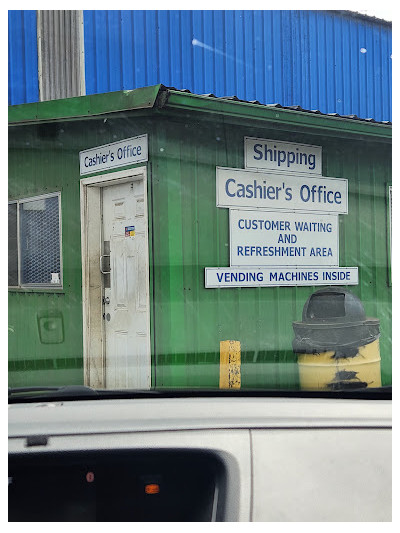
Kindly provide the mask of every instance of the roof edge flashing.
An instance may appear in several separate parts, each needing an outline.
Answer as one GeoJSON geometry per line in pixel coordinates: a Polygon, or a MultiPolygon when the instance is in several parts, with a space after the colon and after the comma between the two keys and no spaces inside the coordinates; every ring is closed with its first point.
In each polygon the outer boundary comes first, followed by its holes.
{"type": "Polygon", "coordinates": [[[60,120],[65,120],[89,118],[101,115],[125,111],[144,109],[151,109],[155,106],[162,84],[129,90],[74,97],[70,98],[9,106],[8,111],[8,123],[12,125],[60,120]]]}
{"type": "Polygon", "coordinates": [[[238,117],[245,119],[260,120],[268,122],[285,123],[290,125],[341,131],[348,133],[391,138],[392,134],[392,125],[365,119],[351,118],[335,114],[328,114],[303,110],[290,109],[279,104],[275,105],[258,104],[237,99],[220,97],[211,97],[211,95],[199,95],[170,88],[168,92],[168,99],[164,105],[165,110],[176,108],[189,111],[207,112],[238,117]]]}
{"type": "Polygon", "coordinates": [[[197,113],[223,116],[225,120],[239,120],[269,123],[316,130],[321,130],[350,135],[359,135],[390,140],[392,132],[391,124],[349,116],[342,116],[335,113],[330,114],[302,109],[297,106],[284,107],[279,104],[270,105],[244,101],[234,97],[217,97],[213,95],[200,95],[159,84],[147,87],[101,94],[13,106],[9,106],[9,125],[15,125],[94,118],[101,116],[139,110],[151,110],[163,112],[185,111],[191,113],[197,113]]]}
{"type": "Polygon", "coordinates": [[[160,85],[160,89],[157,96],[156,100],[155,105],[156,108],[161,109],[165,107],[166,106],[171,92],[169,88],[163,85],[160,85]]]}

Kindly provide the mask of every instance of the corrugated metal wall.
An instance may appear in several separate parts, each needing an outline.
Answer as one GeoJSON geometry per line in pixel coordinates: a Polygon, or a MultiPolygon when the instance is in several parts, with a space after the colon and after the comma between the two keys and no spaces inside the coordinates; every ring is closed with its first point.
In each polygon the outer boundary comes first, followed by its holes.
{"type": "MultiPolygon", "coordinates": [[[[84,12],[84,30],[86,93],[91,94],[141,87],[160,83],[202,94],[212,92],[218,96],[235,95],[242,99],[286,105],[299,105],[306,109],[318,109],[326,113],[355,114],[363,118],[373,118],[378,121],[391,120],[391,26],[364,18],[326,11],[189,11],[142,11],[96,10],[84,12]]],[[[38,67],[35,11],[9,11],[9,105],[38,101],[38,67]]],[[[52,98],[59,93],[51,93],[52,98]]]]}
{"type": "Polygon", "coordinates": [[[10,11],[8,13],[8,22],[9,26],[8,39],[8,101],[9,105],[14,105],[24,103],[37,102],[39,98],[38,71],[37,38],[36,11],[10,11]]]}
{"type": "Polygon", "coordinates": [[[38,15],[38,37],[39,59],[39,84],[41,101],[79,96],[84,95],[84,68],[82,64],[83,58],[83,19],[82,11],[60,10],[39,10],[38,15]]]}
{"type": "Polygon", "coordinates": [[[86,79],[87,94],[129,89],[160,83],[201,94],[213,93],[218,96],[235,95],[244,100],[258,100],[263,103],[280,103],[284,105],[299,105],[306,109],[318,109],[326,113],[352,114],[381,121],[391,119],[391,29],[389,25],[364,18],[326,11],[189,11],[97,11],[84,11],[86,79]]]}

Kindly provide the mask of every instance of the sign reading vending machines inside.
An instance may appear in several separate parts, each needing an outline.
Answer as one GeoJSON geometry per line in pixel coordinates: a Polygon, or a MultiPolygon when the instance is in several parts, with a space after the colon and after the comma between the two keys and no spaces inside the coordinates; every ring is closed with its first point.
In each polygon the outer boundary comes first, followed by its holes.
{"type": "Polygon", "coordinates": [[[279,286],[297,286],[304,285],[308,286],[329,285],[358,285],[358,267],[340,268],[302,268],[298,267],[286,268],[261,268],[263,267],[255,268],[222,267],[220,268],[205,268],[206,288],[260,287],[279,286]]]}
{"type": "Polygon", "coordinates": [[[205,269],[205,288],[289,286],[294,285],[358,285],[358,267],[339,267],[339,216],[348,213],[348,179],[320,176],[322,165],[322,148],[279,141],[245,138],[245,167],[253,165],[257,170],[216,167],[216,207],[229,209],[230,231],[230,267],[205,269]]]}

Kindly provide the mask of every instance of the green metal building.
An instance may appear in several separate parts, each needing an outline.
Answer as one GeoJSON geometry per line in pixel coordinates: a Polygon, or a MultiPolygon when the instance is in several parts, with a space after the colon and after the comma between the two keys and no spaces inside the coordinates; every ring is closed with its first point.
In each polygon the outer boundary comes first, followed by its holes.
{"type": "MultiPolygon", "coordinates": [[[[217,206],[216,187],[217,169],[243,169],[251,179],[268,175],[268,170],[245,168],[245,139],[272,140],[273,145],[320,147],[321,176],[347,180],[348,194],[347,212],[335,216],[339,267],[357,267],[357,281],[347,288],[361,300],[367,316],[379,319],[382,386],[391,382],[391,124],[302,110],[188,93],[159,85],[140,89],[9,107],[9,386],[85,384],[97,387],[220,387],[221,341],[240,342],[240,387],[245,388],[299,388],[297,360],[292,348],[293,322],[301,319],[304,304],[319,285],[296,283],[271,286],[206,287],[206,268],[230,267],[230,209],[217,206]],[[131,219],[126,217],[125,207],[135,210],[131,219]],[[114,276],[117,267],[122,270],[117,285],[114,276]],[[118,312],[119,324],[110,329],[118,312]]],[[[319,180],[317,176],[288,173],[285,168],[274,173],[284,179],[319,180]]]]}

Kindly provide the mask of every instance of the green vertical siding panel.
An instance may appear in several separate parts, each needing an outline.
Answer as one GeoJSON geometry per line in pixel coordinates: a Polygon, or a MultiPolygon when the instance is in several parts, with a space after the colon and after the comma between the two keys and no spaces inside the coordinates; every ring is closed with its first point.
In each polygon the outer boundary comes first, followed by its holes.
{"type": "MultiPolygon", "coordinates": [[[[181,231],[182,253],[182,295],[184,310],[182,333],[184,337],[181,358],[180,372],[183,376],[183,386],[196,387],[196,357],[199,341],[197,330],[197,300],[196,281],[198,274],[196,247],[197,242],[196,238],[198,219],[196,211],[196,205],[193,200],[196,196],[196,184],[193,174],[193,168],[191,148],[182,136],[179,140],[179,154],[181,183],[180,187],[182,216],[181,231]]],[[[182,130],[188,135],[193,135],[194,131],[186,124],[182,130]]]]}
{"type": "MultiPolygon", "coordinates": [[[[217,350],[219,350],[219,341],[230,340],[240,341],[241,345],[242,377],[242,388],[248,381],[248,373],[246,365],[246,352],[248,348],[242,334],[241,325],[243,315],[246,312],[241,301],[241,289],[216,289],[215,292],[218,298],[218,326],[219,332],[217,350]]],[[[215,144],[218,151],[217,166],[232,168],[243,167],[243,153],[240,132],[235,128],[229,127],[222,122],[214,132],[211,137],[220,139],[215,144]],[[238,150],[232,150],[232,146],[238,146],[238,150]]],[[[217,261],[206,266],[226,267],[230,265],[229,214],[229,209],[216,208],[216,196],[215,192],[216,172],[215,169],[213,178],[214,190],[212,207],[215,211],[218,218],[218,250],[217,261]]],[[[214,291],[212,288],[207,290],[214,291]]]]}
{"type": "Polygon", "coordinates": [[[63,290],[29,290],[9,291],[9,386],[79,384],[83,384],[82,313],[81,288],[79,187],[74,182],[77,166],[66,150],[62,152],[61,147],[65,139],[61,131],[55,146],[47,138],[38,140],[42,131],[35,127],[25,128],[24,136],[12,131],[10,135],[9,172],[10,176],[9,187],[10,198],[17,199],[53,192],[61,192],[62,251],[63,263],[63,290]],[[41,335],[40,317],[57,315],[57,327],[60,331],[57,343],[49,344],[41,335]],[[60,165],[61,153],[64,158],[60,165]]]}
{"type": "Polygon", "coordinates": [[[340,215],[340,266],[358,266],[360,282],[358,286],[347,287],[362,300],[367,316],[380,319],[380,340],[382,384],[391,384],[391,291],[387,283],[387,247],[385,237],[387,212],[385,194],[385,183],[390,182],[390,149],[384,145],[375,145],[371,143],[353,142],[347,149],[342,146],[336,154],[329,154],[328,158],[331,162],[328,175],[347,178],[349,186],[349,215],[340,215]]]}
{"type": "Polygon", "coordinates": [[[155,267],[158,282],[155,297],[159,305],[156,307],[157,349],[159,356],[157,360],[157,386],[170,386],[174,387],[187,386],[189,382],[197,381],[192,376],[201,357],[193,339],[198,335],[195,324],[198,320],[198,304],[192,300],[191,287],[194,278],[195,294],[198,289],[197,277],[199,269],[192,251],[194,220],[193,220],[195,192],[193,188],[193,163],[190,159],[190,154],[185,141],[185,131],[177,127],[170,132],[164,123],[157,125],[156,161],[153,166],[153,184],[154,206],[159,227],[154,232],[155,267]]]}
{"type": "Polygon", "coordinates": [[[172,319],[170,323],[171,342],[168,353],[173,363],[171,368],[172,376],[172,386],[180,387],[186,383],[182,374],[183,366],[182,358],[185,353],[184,338],[184,316],[185,312],[183,298],[183,288],[182,284],[183,276],[182,232],[182,197],[180,163],[179,140],[168,135],[165,139],[166,160],[165,165],[165,178],[168,182],[168,188],[165,200],[168,219],[166,222],[164,239],[168,242],[166,262],[164,267],[169,271],[169,289],[170,299],[169,306],[172,319]]]}
{"type": "Polygon", "coordinates": [[[387,205],[388,183],[391,184],[390,171],[390,167],[391,151],[385,147],[383,157],[375,159],[372,166],[373,170],[374,184],[375,212],[375,231],[373,231],[375,244],[376,270],[376,279],[375,300],[376,316],[380,321],[380,343],[382,384],[385,385],[391,384],[392,369],[391,371],[392,351],[391,318],[391,290],[388,284],[387,272],[388,262],[388,258],[387,241],[385,233],[387,218],[387,205]]]}
{"type": "Polygon", "coordinates": [[[152,142],[152,186],[153,208],[153,225],[152,246],[154,251],[153,260],[154,277],[153,281],[154,289],[154,320],[155,334],[156,386],[163,386],[170,381],[169,372],[171,368],[169,361],[170,355],[169,334],[171,327],[171,316],[168,308],[170,300],[168,260],[168,222],[165,198],[167,197],[168,180],[163,156],[161,150],[165,150],[166,138],[165,130],[160,124],[152,142]]]}
{"type": "MultiPolygon", "coordinates": [[[[199,351],[201,369],[196,380],[200,386],[219,387],[219,342],[231,333],[225,329],[225,322],[222,318],[220,297],[225,298],[220,289],[216,291],[205,289],[204,278],[204,269],[208,266],[218,266],[219,261],[223,261],[226,251],[220,247],[218,236],[219,232],[218,228],[227,227],[227,213],[219,213],[216,207],[215,188],[215,156],[216,142],[215,127],[210,131],[203,123],[198,123],[197,132],[192,139],[192,147],[197,168],[197,207],[199,220],[198,229],[198,250],[199,268],[197,274],[200,280],[199,289],[200,298],[198,319],[199,337],[201,343],[199,351]]],[[[228,316],[230,309],[226,309],[228,316]]]]}
{"type": "MultiPolygon", "coordinates": [[[[151,387],[154,388],[156,383],[156,370],[155,357],[156,351],[155,347],[154,322],[155,318],[154,313],[154,258],[152,237],[154,229],[153,216],[154,218],[153,195],[153,183],[152,164],[148,164],[147,171],[147,186],[148,208],[148,240],[149,262],[149,288],[150,310],[150,339],[151,361],[151,387]]],[[[154,136],[150,136],[148,139],[148,148],[151,153],[154,149],[154,136]]]]}

